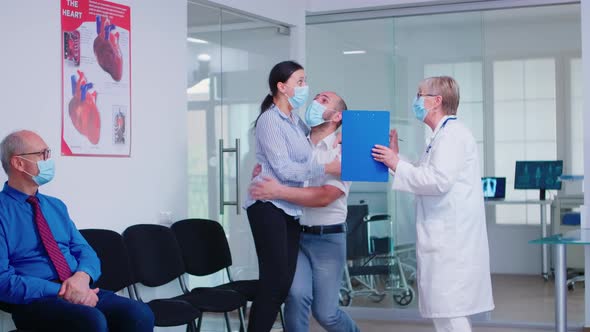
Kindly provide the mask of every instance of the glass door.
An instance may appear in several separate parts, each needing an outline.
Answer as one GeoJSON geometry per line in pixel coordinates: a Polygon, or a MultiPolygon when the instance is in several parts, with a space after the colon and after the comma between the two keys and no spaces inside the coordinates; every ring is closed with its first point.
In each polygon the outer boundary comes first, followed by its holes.
{"type": "Polygon", "coordinates": [[[217,139],[221,134],[220,108],[221,104],[221,98],[220,93],[217,89],[220,78],[221,66],[221,10],[194,3],[188,2],[187,51],[187,105],[188,151],[187,166],[189,183],[188,190],[188,216],[192,218],[206,218],[218,220],[219,207],[214,197],[219,197],[218,192],[219,177],[218,172],[217,139]]]}
{"type": "Polygon", "coordinates": [[[260,111],[260,103],[268,93],[268,76],[271,69],[276,63],[289,59],[289,35],[276,25],[222,10],[221,14],[222,60],[221,85],[222,106],[220,110],[222,127],[221,142],[224,149],[233,149],[234,152],[227,154],[223,157],[223,174],[221,183],[224,189],[223,201],[231,203],[221,210],[221,219],[229,235],[233,261],[233,276],[237,279],[258,278],[256,253],[246,213],[242,206],[247,194],[253,168],[256,163],[253,130],[253,124],[260,111]]]}
{"type": "MultiPolygon", "coordinates": [[[[246,196],[255,160],[252,125],[258,115],[260,102],[268,92],[268,74],[275,63],[288,59],[290,51],[288,29],[269,23],[217,8],[189,2],[188,7],[188,90],[189,158],[188,162],[189,180],[189,217],[218,220],[225,228],[233,258],[232,275],[235,279],[258,278],[256,254],[246,212],[242,207],[246,196]]],[[[218,283],[226,277],[222,274],[208,279],[210,283],[218,283]]]]}

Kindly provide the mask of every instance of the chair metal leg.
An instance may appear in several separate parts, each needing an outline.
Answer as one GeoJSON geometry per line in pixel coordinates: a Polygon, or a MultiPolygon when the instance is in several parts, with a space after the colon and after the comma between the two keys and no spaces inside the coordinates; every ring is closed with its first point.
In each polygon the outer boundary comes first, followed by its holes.
{"type": "Polygon", "coordinates": [[[230,323],[228,313],[226,312],[224,313],[227,329],[228,332],[232,332],[230,323]]]}
{"type": "Polygon", "coordinates": [[[281,322],[283,329],[284,332],[288,332],[287,331],[284,319],[283,306],[281,306],[279,312],[281,322]]]}
{"type": "Polygon", "coordinates": [[[240,307],[238,310],[240,323],[240,327],[239,331],[241,332],[245,332],[245,328],[244,307],[240,307]]]}
{"type": "Polygon", "coordinates": [[[187,331],[192,332],[197,332],[197,328],[194,320],[192,321],[188,324],[187,325],[187,331]]]}
{"type": "Polygon", "coordinates": [[[196,332],[200,332],[201,328],[201,325],[203,318],[202,314],[201,317],[199,317],[197,326],[196,331],[196,332]]]}

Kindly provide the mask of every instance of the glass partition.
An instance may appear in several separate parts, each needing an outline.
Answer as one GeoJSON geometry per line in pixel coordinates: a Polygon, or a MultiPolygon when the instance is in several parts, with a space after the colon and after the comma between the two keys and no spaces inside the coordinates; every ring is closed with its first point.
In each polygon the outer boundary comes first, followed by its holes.
{"type": "MultiPolygon", "coordinates": [[[[356,20],[343,22],[315,23],[307,26],[307,71],[313,93],[329,89],[341,95],[351,110],[387,110],[391,112],[391,127],[399,131],[401,153],[413,161],[420,157],[431,130],[414,118],[410,109],[419,81],[428,76],[449,75],[457,80],[462,90],[458,116],[471,130],[477,140],[482,176],[506,176],[506,200],[538,199],[538,193],[513,190],[515,160],[564,159],[564,170],[581,173],[583,163],[581,114],[580,21],[578,4],[566,5],[356,20]]],[[[362,231],[348,238],[350,275],[345,278],[342,304],[357,308],[387,308],[388,317],[418,317],[415,293],[407,304],[401,295],[406,288],[416,292],[413,245],[415,241],[415,221],[413,195],[390,191],[390,183],[353,183],[349,199],[349,222],[360,218],[351,214],[365,215],[365,225],[362,231]],[[358,264],[368,266],[388,266],[385,270],[374,269],[371,273],[356,276],[358,264]]],[[[541,249],[528,244],[528,240],[540,235],[538,206],[500,204],[486,207],[494,294],[497,295],[496,310],[486,318],[509,321],[550,322],[553,318],[511,314],[515,307],[504,302],[523,283],[533,288],[522,292],[528,294],[547,294],[541,276],[541,249]]],[[[583,307],[576,306],[578,313],[570,314],[570,320],[580,321],[583,307]]],[[[516,298],[515,303],[528,305],[516,298]]]]}
{"type": "MultiPolygon", "coordinates": [[[[410,108],[420,80],[427,76],[440,75],[450,75],[455,77],[464,89],[464,100],[459,111],[476,135],[483,158],[483,119],[481,13],[466,13],[382,19],[311,25],[307,29],[308,68],[310,85],[314,91],[331,90],[341,95],[351,110],[390,110],[391,126],[399,131],[401,153],[412,159],[417,159],[423,150],[425,138],[430,135],[425,126],[414,118],[410,108]]],[[[358,232],[357,236],[368,237],[368,241],[359,241],[349,237],[349,246],[368,244],[367,257],[355,258],[350,264],[351,302],[347,298],[342,302],[353,306],[394,308],[416,310],[417,305],[415,279],[416,275],[414,244],[415,236],[413,195],[392,192],[388,183],[353,183],[349,199],[349,215],[352,205],[366,205],[369,219],[366,232],[358,232]],[[359,264],[378,266],[385,265],[389,267],[385,272],[374,267],[372,275],[355,275],[359,264]],[[374,214],[386,216],[370,218],[374,214]],[[410,290],[411,296],[404,290],[410,290]]]]}

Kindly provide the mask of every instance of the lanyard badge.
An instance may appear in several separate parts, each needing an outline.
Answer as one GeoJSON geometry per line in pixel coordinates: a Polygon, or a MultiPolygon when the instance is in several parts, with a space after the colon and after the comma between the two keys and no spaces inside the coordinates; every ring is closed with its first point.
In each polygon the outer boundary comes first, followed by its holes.
{"type": "Polygon", "coordinates": [[[457,120],[457,118],[455,117],[448,117],[443,123],[441,127],[434,137],[431,140],[427,148],[425,153],[428,154],[430,151],[432,147],[432,145],[434,141],[440,132],[446,125],[450,120],[457,120]]]}

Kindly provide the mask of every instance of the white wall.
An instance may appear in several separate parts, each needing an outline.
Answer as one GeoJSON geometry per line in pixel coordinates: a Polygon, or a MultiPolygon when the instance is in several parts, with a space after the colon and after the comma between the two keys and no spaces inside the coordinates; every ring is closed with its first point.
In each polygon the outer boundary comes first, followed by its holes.
{"type": "MultiPolygon", "coordinates": [[[[79,228],[99,227],[121,231],[133,223],[157,223],[160,211],[171,211],[174,219],[186,216],[186,112],[185,73],[186,3],[182,1],[163,2],[155,0],[142,1],[140,5],[131,3],[132,90],[131,158],[60,157],[61,110],[61,80],[60,1],[23,1],[0,2],[0,13],[15,13],[3,16],[0,26],[0,38],[8,43],[1,55],[0,68],[0,110],[2,117],[0,124],[0,137],[18,129],[30,129],[38,132],[52,148],[57,167],[55,180],[40,189],[43,193],[59,197],[67,204],[72,218],[79,228]],[[28,17],[24,25],[23,12],[28,17]]],[[[0,180],[6,180],[3,173],[0,180]]]]}
{"type": "MultiPolygon", "coordinates": [[[[35,0],[31,1],[0,1],[0,39],[6,43],[0,54],[0,115],[0,137],[18,129],[30,129],[39,133],[52,149],[57,168],[55,180],[40,189],[43,193],[59,197],[67,204],[72,218],[79,228],[105,228],[121,231],[131,224],[158,222],[159,211],[171,211],[173,219],[186,216],[186,93],[185,89],[186,75],[186,2],[181,0],[165,2],[152,0],[131,3],[132,90],[131,158],[60,157],[61,110],[61,74],[60,1],[35,0]]],[[[9,320],[0,318],[0,332],[11,324],[9,320]]],[[[4,182],[6,178],[2,172],[0,181],[4,182]]]]}

